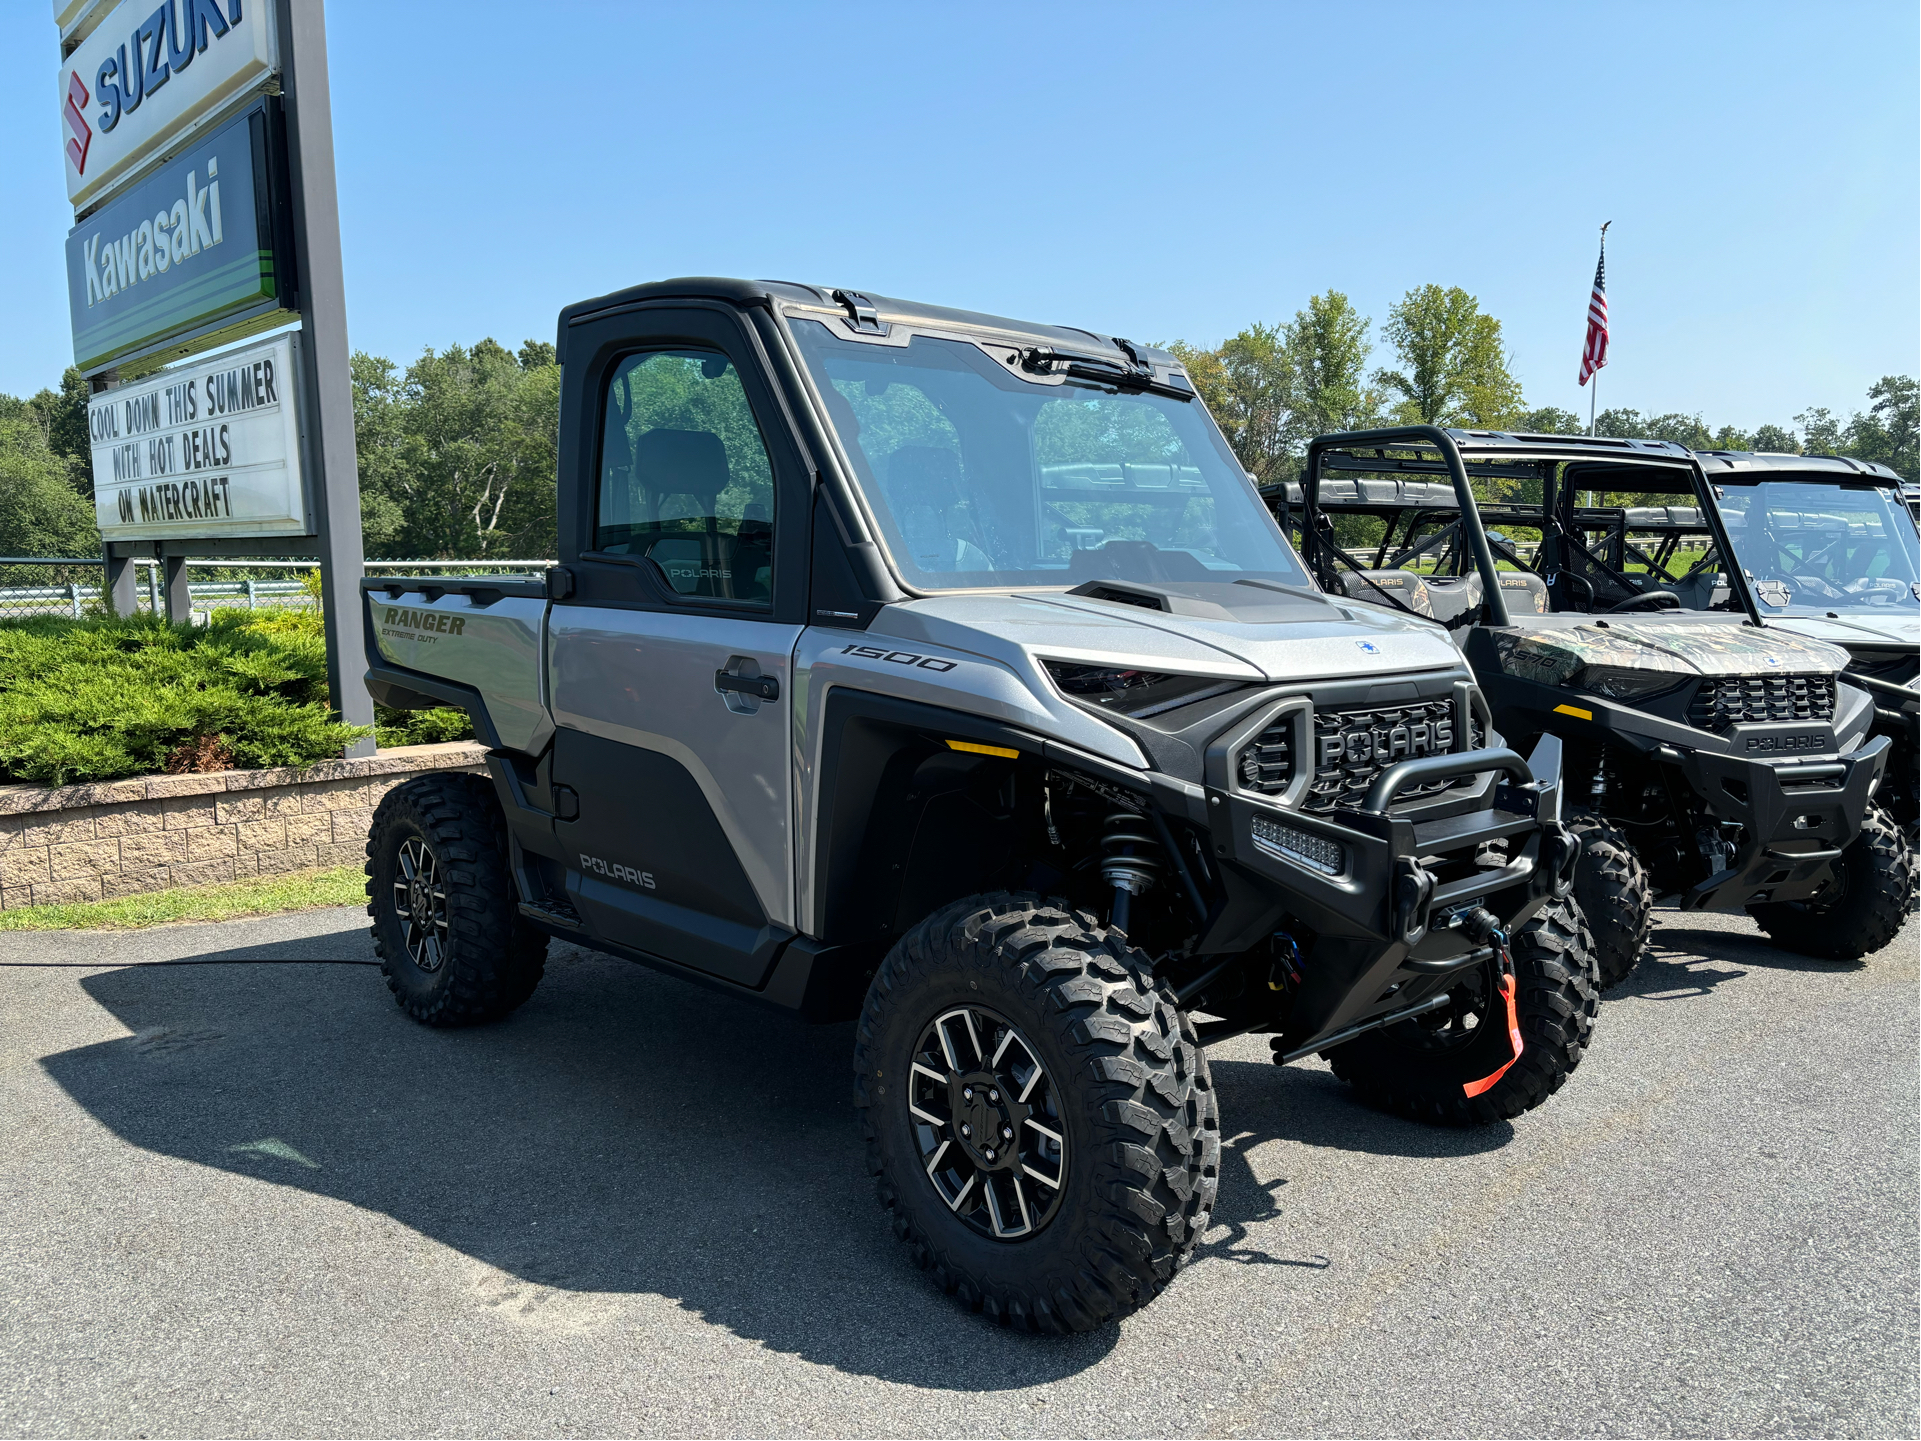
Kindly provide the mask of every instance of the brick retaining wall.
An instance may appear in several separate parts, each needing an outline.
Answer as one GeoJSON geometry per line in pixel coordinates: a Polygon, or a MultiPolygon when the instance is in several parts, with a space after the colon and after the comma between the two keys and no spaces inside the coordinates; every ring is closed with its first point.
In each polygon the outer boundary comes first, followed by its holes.
{"type": "Polygon", "coordinates": [[[0,785],[0,910],[29,905],[108,899],[136,893],[320,867],[362,864],[372,811],[387,790],[420,773],[442,770],[484,771],[484,747],[469,742],[381,750],[371,757],[325,761],[309,767],[147,777],[55,788],[27,785],[0,785]]]}

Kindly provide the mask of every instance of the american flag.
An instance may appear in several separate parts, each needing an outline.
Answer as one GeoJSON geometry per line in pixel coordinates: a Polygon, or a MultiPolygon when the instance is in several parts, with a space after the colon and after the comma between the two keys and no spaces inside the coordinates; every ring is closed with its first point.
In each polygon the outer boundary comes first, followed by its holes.
{"type": "Polygon", "coordinates": [[[1606,364],[1609,333],[1604,279],[1605,261],[1605,239],[1604,234],[1589,306],[1587,330],[1579,376],[1580,385],[1585,386],[1594,373],[1606,364]]]}

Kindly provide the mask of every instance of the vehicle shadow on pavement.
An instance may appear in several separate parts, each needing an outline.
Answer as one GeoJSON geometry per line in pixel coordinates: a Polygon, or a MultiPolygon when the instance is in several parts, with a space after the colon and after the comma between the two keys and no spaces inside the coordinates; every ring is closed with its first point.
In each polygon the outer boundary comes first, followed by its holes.
{"type": "MultiPolygon", "coordinates": [[[[789,1016],[573,948],[557,946],[536,997],[501,1025],[442,1032],[414,1025],[391,1002],[379,972],[358,965],[135,965],[84,977],[84,990],[135,1034],[45,1057],[41,1065],[70,1096],[119,1137],[149,1151],[338,1200],[385,1215],[474,1260],[472,1281],[451,1302],[524,1325],[619,1327],[625,1295],[659,1295],[745,1338],[844,1371],[935,1389],[1013,1389],[1059,1380],[1096,1365],[1118,1342],[1118,1326],[1067,1339],[1022,1336],[961,1312],[909,1263],[874,1199],[851,1097],[852,1025],[810,1027],[789,1016]]],[[[327,954],[311,940],[192,957],[289,961],[327,954]]],[[[364,954],[364,939],[341,935],[334,952],[364,954]]]]}
{"type": "Polygon", "coordinates": [[[1287,1180],[1263,1181],[1254,1173],[1250,1153],[1264,1143],[1275,1140],[1376,1155],[1420,1158],[1469,1156],[1498,1149],[1513,1138],[1514,1128],[1507,1122],[1472,1128],[1427,1126],[1369,1107],[1324,1067],[1229,1059],[1216,1056],[1209,1059],[1224,1121],[1219,1195],[1211,1228],[1193,1258],[1247,1265],[1271,1265],[1323,1269],[1329,1264],[1325,1256],[1270,1251],[1265,1223],[1285,1220],[1280,1197],[1287,1180]]]}
{"type": "Polygon", "coordinates": [[[1716,929],[1657,926],[1635,969],[1625,981],[1605,992],[1607,1000],[1634,997],[1653,1000],[1685,1000],[1705,996],[1718,986],[1745,977],[1747,970],[1728,967],[1748,967],[1807,973],[1846,973],[1860,970],[1872,961],[1872,957],[1859,961],[1831,961],[1808,957],[1776,946],[1762,934],[1747,935],[1716,929]]]}

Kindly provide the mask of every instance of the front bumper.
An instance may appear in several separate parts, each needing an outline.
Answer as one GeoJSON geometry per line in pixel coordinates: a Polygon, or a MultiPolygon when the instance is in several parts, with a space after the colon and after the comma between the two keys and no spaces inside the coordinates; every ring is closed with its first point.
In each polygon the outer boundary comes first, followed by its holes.
{"type": "Polygon", "coordinates": [[[1788,763],[1772,762],[1701,750],[1680,751],[1660,758],[1676,766],[1717,819],[1739,824],[1747,835],[1731,866],[1708,877],[1681,897],[1683,910],[1740,910],[1758,901],[1806,899],[1831,878],[1831,865],[1859,833],[1870,798],[1885,772],[1893,742],[1883,734],[1846,756],[1788,763]]]}
{"type": "MultiPolygon", "coordinates": [[[[1451,983],[1450,974],[1486,958],[1451,923],[1476,905],[1489,910],[1509,932],[1524,924],[1550,899],[1569,892],[1579,848],[1560,822],[1560,741],[1547,735],[1526,762],[1509,749],[1461,752],[1404,762],[1382,773],[1361,809],[1320,814],[1282,807],[1235,790],[1208,789],[1211,841],[1216,858],[1249,875],[1317,934],[1311,967],[1286,1020],[1283,1045],[1293,1051],[1451,983]],[[1501,780],[1478,806],[1434,819],[1415,820],[1391,814],[1394,793],[1404,786],[1493,770],[1501,780]],[[1504,841],[1509,857],[1504,865],[1475,865],[1482,846],[1504,841]]],[[[1273,928],[1274,913],[1262,909],[1240,935],[1216,928],[1204,950],[1227,953],[1252,944],[1273,928]]]]}

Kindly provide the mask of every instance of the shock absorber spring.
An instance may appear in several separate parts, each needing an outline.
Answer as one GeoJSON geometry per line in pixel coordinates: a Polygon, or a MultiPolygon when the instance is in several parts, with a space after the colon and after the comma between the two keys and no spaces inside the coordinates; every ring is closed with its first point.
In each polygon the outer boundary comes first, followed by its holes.
{"type": "Polygon", "coordinates": [[[1160,844],[1146,816],[1126,810],[1114,810],[1106,816],[1103,823],[1101,872],[1103,880],[1112,890],[1110,926],[1126,933],[1131,917],[1131,900],[1151,889],[1164,865],[1160,844]]]}

